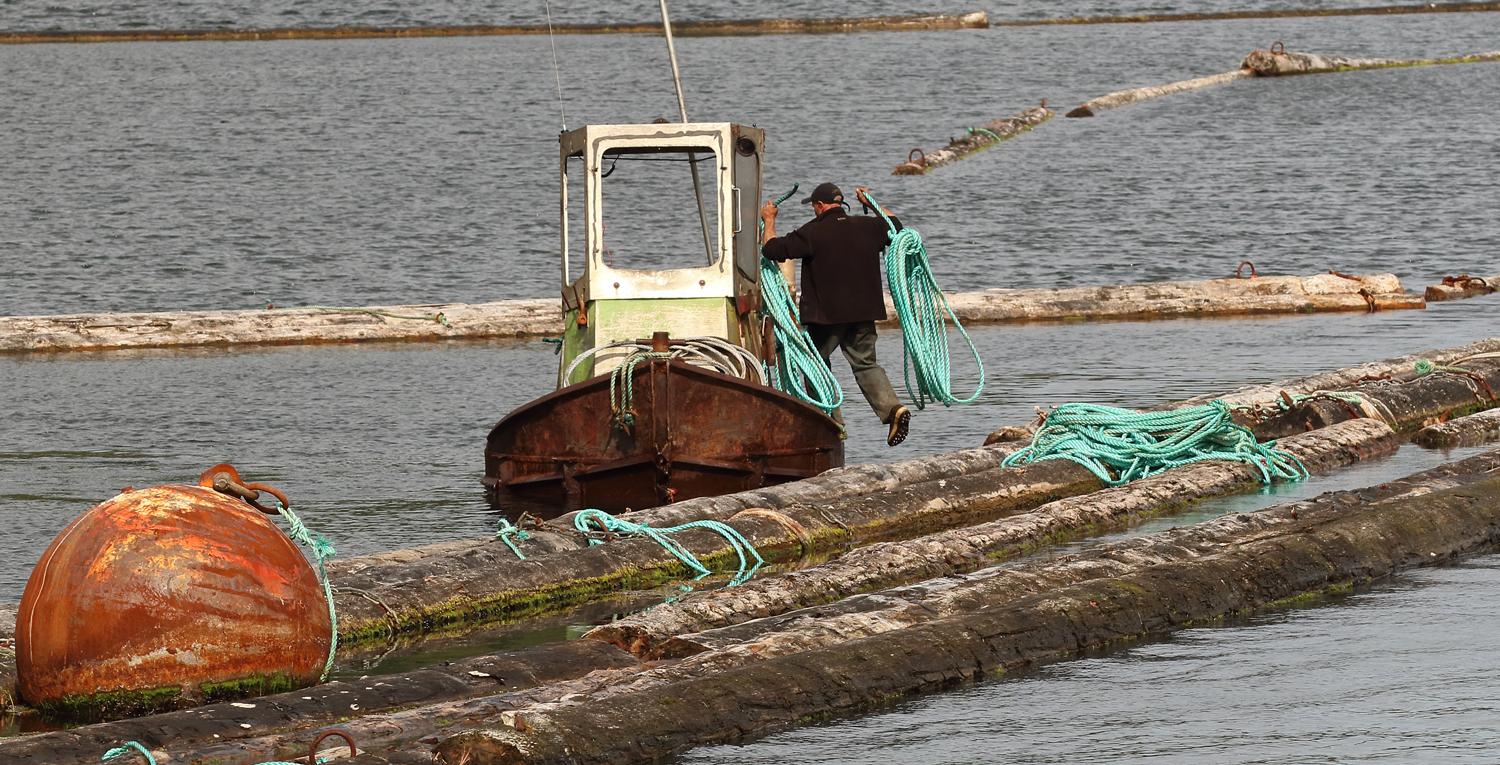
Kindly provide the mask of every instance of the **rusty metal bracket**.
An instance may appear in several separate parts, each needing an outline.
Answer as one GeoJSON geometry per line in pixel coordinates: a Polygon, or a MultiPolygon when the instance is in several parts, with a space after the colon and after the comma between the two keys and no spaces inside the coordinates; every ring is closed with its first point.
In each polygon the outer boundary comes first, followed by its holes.
{"type": "Polygon", "coordinates": [[[1364,281],[1358,277],[1342,273],[1332,269],[1328,269],[1329,274],[1342,278],[1358,282],[1364,281]]]}
{"type": "Polygon", "coordinates": [[[1378,308],[1374,295],[1366,288],[1361,288],[1357,293],[1365,299],[1367,306],[1367,312],[1372,313],[1377,312],[1378,308]]]}
{"type": "Polygon", "coordinates": [[[342,738],[346,742],[349,747],[351,757],[357,756],[357,750],[355,742],[351,735],[346,731],[339,729],[330,729],[318,735],[311,743],[307,760],[308,765],[316,765],[317,762],[316,755],[318,747],[322,741],[332,736],[337,736],[342,738]]]}
{"type": "Polygon", "coordinates": [[[1237,268],[1235,278],[1239,279],[1244,278],[1242,275],[1243,268],[1248,265],[1251,270],[1251,274],[1249,278],[1253,279],[1257,278],[1255,266],[1252,262],[1246,260],[1241,262],[1237,268]]]}
{"type": "Polygon", "coordinates": [[[223,494],[239,498],[264,513],[272,515],[279,515],[279,509],[267,507],[258,502],[261,492],[265,492],[275,497],[280,503],[280,507],[289,507],[290,503],[286,496],[278,490],[265,484],[245,482],[234,467],[227,463],[221,463],[212,467],[200,474],[198,485],[210,488],[223,494]]]}

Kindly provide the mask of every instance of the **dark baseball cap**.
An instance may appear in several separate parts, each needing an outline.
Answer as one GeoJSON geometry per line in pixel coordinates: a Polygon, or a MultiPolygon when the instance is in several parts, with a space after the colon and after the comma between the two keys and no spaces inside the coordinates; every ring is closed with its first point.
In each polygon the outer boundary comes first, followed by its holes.
{"type": "Polygon", "coordinates": [[[825,204],[844,204],[844,199],[841,191],[834,183],[822,183],[815,188],[810,196],[801,201],[802,204],[808,204],[814,202],[825,204]]]}

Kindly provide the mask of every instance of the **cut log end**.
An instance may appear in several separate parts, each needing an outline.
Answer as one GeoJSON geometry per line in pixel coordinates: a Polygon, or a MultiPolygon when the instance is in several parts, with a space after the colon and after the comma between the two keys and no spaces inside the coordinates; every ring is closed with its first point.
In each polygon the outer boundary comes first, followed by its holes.
{"type": "Polygon", "coordinates": [[[892,175],[924,175],[927,169],[924,165],[913,162],[908,162],[899,166],[893,171],[892,175]]]}
{"type": "Polygon", "coordinates": [[[506,740],[502,735],[489,730],[465,731],[443,741],[434,753],[434,761],[450,765],[525,765],[527,758],[516,744],[506,740]]]}
{"type": "Polygon", "coordinates": [[[1095,113],[1086,105],[1080,106],[1066,113],[1064,117],[1073,118],[1082,118],[1095,116],[1095,113]]]}

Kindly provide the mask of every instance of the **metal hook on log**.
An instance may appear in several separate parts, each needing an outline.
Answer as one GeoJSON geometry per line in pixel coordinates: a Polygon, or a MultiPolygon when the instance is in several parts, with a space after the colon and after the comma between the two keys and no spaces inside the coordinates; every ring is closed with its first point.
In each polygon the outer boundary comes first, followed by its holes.
{"type": "Polygon", "coordinates": [[[319,744],[326,739],[332,736],[337,736],[342,738],[347,744],[350,750],[350,756],[353,757],[357,755],[357,751],[355,743],[351,735],[345,731],[340,729],[330,729],[320,734],[312,741],[307,759],[308,765],[314,765],[317,763],[316,754],[319,744]]]}
{"type": "Polygon", "coordinates": [[[1286,55],[1282,41],[1276,41],[1271,46],[1269,50],[1274,55],[1279,55],[1283,56],[1286,55]]]}
{"type": "Polygon", "coordinates": [[[1239,279],[1244,278],[1242,275],[1243,268],[1248,265],[1251,270],[1251,274],[1249,278],[1253,279],[1256,278],[1256,270],[1254,264],[1247,260],[1241,262],[1237,268],[1235,278],[1239,279]]]}
{"type": "Polygon", "coordinates": [[[283,493],[265,484],[245,482],[234,467],[227,463],[221,463],[212,467],[200,474],[199,486],[211,488],[221,493],[241,499],[264,513],[274,515],[279,514],[279,509],[266,507],[257,501],[260,497],[260,492],[270,493],[281,503],[281,507],[290,507],[290,502],[283,493]]]}
{"type": "Polygon", "coordinates": [[[907,161],[900,166],[892,173],[896,175],[904,175],[923,174],[926,170],[926,161],[925,152],[919,148],[914,148],[909,153],[907,161]]]}

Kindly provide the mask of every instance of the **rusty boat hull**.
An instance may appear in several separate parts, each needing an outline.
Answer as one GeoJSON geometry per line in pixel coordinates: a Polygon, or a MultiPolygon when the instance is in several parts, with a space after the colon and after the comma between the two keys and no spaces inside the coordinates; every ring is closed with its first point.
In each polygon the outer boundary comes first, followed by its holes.
{"type": "Polygon", "coordinates": [[[568,508],[591,507],[612,511],[651,507],[692,498],[748,490],[810,477],[844,464],[840,426],[819,409],[772,388],[694,366],[677,359],[655,359],[638,364],[632,373],[634,424],[619,423],[612,406],[611,375],[604,375],[563,388],[518,408],[495,425],[486,442],[484,484],[498,496],[510,493],[559,501],[568,508]]]}

